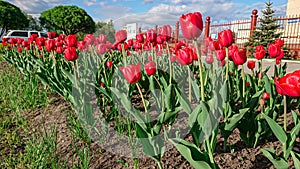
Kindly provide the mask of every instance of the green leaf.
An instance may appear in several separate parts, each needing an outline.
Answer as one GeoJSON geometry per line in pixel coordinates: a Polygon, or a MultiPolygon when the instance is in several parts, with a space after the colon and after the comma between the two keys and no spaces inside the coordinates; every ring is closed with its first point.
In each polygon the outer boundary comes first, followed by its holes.
{"type": "Polygon", "coordinates": [[[294,165],[296,169],[300,169],[300,154],[294,153],[296,152],[291,151],[291,155],[294,162],[294,165]]]}
{"type": "Polygon", "coordinates": [[[200,101],[201,97],[200,99],[200,93],[199,84],[198,86],[195,80],[192,80],[191,82],[194,93],[196,97],[197,101],[200,101]]]}
{"type": "Polygon", "coordinates": [[[179,98],[179,102],[181,106],[186,113],[191,114],[191,110],[192,112],[190,105],[190,103],[186,97],[185,94],[181,94],[179,90],[178,92],[178,89],[176,89],[176,93],[178,98],[179,98]]]}
{"type": "Polygon", "coordinates": [[[286,144],[287,138],[287,136],[282,128],[272,119],[263,113],[262,114],[264,118],[265,118],[271,129],[274,134],[277,138],[282,144],[286,144]]]}
{"type": "Polygon", "coordinates": [[[169,140],[177,149],[181,154],[194,168],[199,169],[211,169],[211,165],[210,167],[209,162],[210,164],[208,156],[206,153],[200,151],[200,149],[193,144],[191,144],[191,143],[181,139],[169,139],[169,140]]]}
{"type": "Polygon", "coordinates": [[[264,155],[268,158],[277,169],[288,169],[289,167],[288,163],[282,158],[277,156],[275,150],[268,148],[262,148],[261,150],[264,155]]]}
{"type": "Polygon", "coordinates": [[[246,108],[239,110],[239,113],[235,114],[230,118],[226,121],[224,129],[228,131],[233,131],[233,129],[237,126],[239,122],[243,117],[245,114],[249,109],[250,108],[246,108]]]}
{"type": "Polygon", "coordinates": [[[201,105],[199,104],[193,111],[189,116],[188,123],[189,127],[192,128],[194,124],[197,120],[199,113],[200,115],[201,109],[201,105]]]}

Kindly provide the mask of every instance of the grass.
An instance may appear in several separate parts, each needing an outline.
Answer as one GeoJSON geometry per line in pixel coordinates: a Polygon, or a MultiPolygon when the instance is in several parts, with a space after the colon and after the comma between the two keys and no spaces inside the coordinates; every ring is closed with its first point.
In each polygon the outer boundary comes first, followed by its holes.
{"type": "Polygon", "coordinates": [[[74,153],[73,156],[77,155],[79,161],[67,167],[67,162],[59,157],[57,146],[57,135],[58,131],[56,123],[46,129],[44,120],[39,131],[32,132],[32,128],[29,127],[32,122],[32,120],[26,116],[31,113],[40,108],[45,108],[53,102],[49,98],[51,91],[40,83],[37,78],[26,79],[16,70],[10,65],[3,61],[0,54],[0,168],[46,168],[51,168],[55,169],[64,168],[88,168],[90,156],[90,145],[91,141],[73,114],[69,112],[62,112],[67,113],[68,121],[68,129],[72,136],[72,140],[73,144],[72,148],[74,153]],[[85,144],[84,148],[80,148],[75,145],[78,140],[85,144]]]}

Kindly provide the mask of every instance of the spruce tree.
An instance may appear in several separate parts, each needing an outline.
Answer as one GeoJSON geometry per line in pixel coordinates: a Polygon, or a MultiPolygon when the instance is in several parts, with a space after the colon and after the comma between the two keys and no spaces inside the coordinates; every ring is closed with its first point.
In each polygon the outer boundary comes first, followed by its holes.
{"type": "Polygon", "coordinates": [[[255,31],[253,31],[252,35],[249,40],[249,41],[245,43],[245,46],[249,48],[249,50],[255,50],[255,46],[262,45],[267,49],[267,46],[276,39],[280,37],[281,33],[276,31],[280,28],[280,25],[275,22],[279,19],[275,17],[275,10],[272,9],[272,5],[273,3],[269,1],[267,2],[265,2],[266,8],[260,12],[262,12],[262,18],[259,18],[259,21],[255,31]]]}

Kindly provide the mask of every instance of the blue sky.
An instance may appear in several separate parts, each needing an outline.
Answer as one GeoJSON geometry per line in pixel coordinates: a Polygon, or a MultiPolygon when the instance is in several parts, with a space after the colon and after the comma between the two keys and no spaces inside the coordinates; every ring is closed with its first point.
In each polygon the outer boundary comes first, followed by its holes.
{"type": "MultiPolygon", "coordinates": [[[[203,16],[203,20],[205,20],[206,16],[210,16],[213,22],[217,22],[221,20],[227,20],[250,19],[251,11],[256,8],[261,15],[260,11],[265,8],[265,1],[259,0],[113,0],[109,1],[103,0],[7,0],[20,8],[28,14],[33,14],[37,15],[43,11],[51,8],[57,5],[76,5],[79,7],[84,9],[96,22],[99,21],[107,22],[108,20],[112,19],[116,29],[121,28],[123,24],[132,23],[136,23],[145,30],[156,25],[161,25],[166,24],[175,25],[176,22],[182,14],[197,11],[201,12],[203,16]]],[[[283,16],[285,15],[287,0],[272,0],[273,4],[273,9],[276,10],[276,15],[283,16]]]]}

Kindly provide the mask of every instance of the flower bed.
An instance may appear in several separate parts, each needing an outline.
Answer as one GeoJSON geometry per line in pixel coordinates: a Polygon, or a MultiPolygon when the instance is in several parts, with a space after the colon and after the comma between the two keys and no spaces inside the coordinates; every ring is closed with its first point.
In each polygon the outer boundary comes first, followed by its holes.
{"type": "Polygon", "coordinates": [[[171,37],[171,27],[167,24],[155,30],[149,30],[143,34],[137,35],[136,40],[127,39],[127,33],[123,30],[117,31],[114,44],[107,41],[105,35],[94,36],[90,34],[86,35],[83,41],[77,41],[76,35],[67,35],[50,33],[50,39],[40,38],[33,36],[26,41],[19,39],[2,40],[4,47],[4,59],[9,63],[17,67],[24,76],[29,79],[35,76],[70,103],[90,138],[112,153],[138,158],[144,155],[151,157],[161,169],[162,165],[161,160],[164,155],[172,146],[195,168],[219,168],[214,156],[219,140],[223,139],[222,147],[225,152],[232,143],[227,139],[237,130],[241,142],[247,147],[257,147],[270,137],[277,138],[282,146],[281,154],[276,154],[275,149],[263,148],[259,150],[277,167],[288,168],[287,159],[293,159],[294,166],[299,167],[299,153],[293,149],[300,129],[299,116],[295,111],[299,105],[300,87],[300,69],[286,75],[287,65],[281,63],[284,53],[282,47],[285,43],[278,38],[266,48],[257,45],[255,54],[239,48],[233,42],[231,30],[225,30],[219,33],[218,40],[205,39],[203,45],[198,43],[197,38],[201,35],[203,28],[202,15],[198,12],[183,15],[179,18],[183,36],[187,39],[176,43],[171,37]],[[273,73],[267,68],[263,69],[262,60],[267,56],[273,58],[276,63],[273,73]],[[287,129],[287,115],[293,118],[293,126],[292,130],[287,129]],[[256,60],[247,62],[247,58],[252,55],[256,60]],[[282,127],[277,121],[282,115],[283,119],[282,127]],[[201,54],[206,54],[205,60],[201,58],[201,54]],[[245,71],[246,64],[251,71],[245,71]]]}

